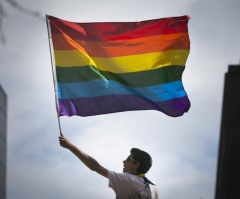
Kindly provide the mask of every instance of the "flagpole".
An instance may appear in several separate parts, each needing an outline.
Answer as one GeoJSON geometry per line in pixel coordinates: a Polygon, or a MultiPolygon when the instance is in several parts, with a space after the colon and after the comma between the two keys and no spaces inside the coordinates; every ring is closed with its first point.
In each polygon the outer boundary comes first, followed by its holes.
{"type": "Polygon", "coordinates": [[[49,44],[50,54],[52,69],[53,83],[54,87],[55,99],[56,112],[57,112],[58,123],[60,134],[60,136],[64,135],[62,133],[60,121],[60,116],[58,108],[57,98],[57,94],[56,83],[54,72],[54,67],[52,55],[52,47],[50,39],[51,38],[50,31],[49,23],[48,19],[48,15],[46,15],[46,20],[47,26],[48,36],[49,44]]]}

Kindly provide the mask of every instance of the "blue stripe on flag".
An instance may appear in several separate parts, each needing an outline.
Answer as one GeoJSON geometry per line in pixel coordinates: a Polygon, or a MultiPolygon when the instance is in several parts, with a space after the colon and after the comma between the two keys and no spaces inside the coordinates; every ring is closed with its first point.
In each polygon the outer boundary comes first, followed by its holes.
{"type": "Polygon", "coordinates": [[[181,81],[177,81],[154,86],[144,87],[139,88],[129,87],[115,81],[99,79],[91,81],[78,83],[57,83],[58,89],[58,99],[68,99],[87,98],[91,98],[99,96],[112,95],[129,95],[127,94],[140,96],[146,98],[154,102],[163,101],[186,96],[186,92],[185,92],[181,81]]]}

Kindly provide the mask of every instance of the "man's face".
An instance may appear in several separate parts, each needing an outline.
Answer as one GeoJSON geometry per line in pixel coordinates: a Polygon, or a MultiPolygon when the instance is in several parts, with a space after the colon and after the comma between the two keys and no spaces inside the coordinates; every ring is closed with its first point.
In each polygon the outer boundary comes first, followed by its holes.
{"type": "Polygon", "coordinates": [[[133,159],[132,155],[129,155],[127,159],[123,161],[123,172],[126,173],[133,174],[133,175],[137,174],[137,170],[140,164],[140,163],[133,159]]]}

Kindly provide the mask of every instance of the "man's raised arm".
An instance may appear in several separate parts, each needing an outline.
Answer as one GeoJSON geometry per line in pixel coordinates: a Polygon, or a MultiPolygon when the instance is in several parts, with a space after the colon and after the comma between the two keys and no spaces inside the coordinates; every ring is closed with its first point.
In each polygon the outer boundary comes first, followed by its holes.
{"type": "Polygon", "coordinates": [[[108,170],[103,167],[93,158],[85,153],[74,145],[67,139],[63,136],[59,136],[59,141],[61,146],[67,149],[68,149],[82,161],[87,167],[93,171],[94,171],[107,178],[108,178],[108,170]]]}

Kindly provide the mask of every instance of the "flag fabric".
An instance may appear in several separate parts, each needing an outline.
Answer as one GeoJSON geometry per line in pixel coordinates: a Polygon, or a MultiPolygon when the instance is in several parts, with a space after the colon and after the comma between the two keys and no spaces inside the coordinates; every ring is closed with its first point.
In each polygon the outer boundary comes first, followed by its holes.
{"type": "Polygon", "coordinates": [[[189,110],[190,106],[190,102],[183,86],[182,80],[182,76],[190,49],[190,44],[187,25],[189,17],[185,16],[157,19],[135,22],[103,22],[81,23],[67,21],[51,16],[47,16],[54,54],[54,65],[56,80],[58,107],[59,115],[74,116],[72,115],[84,116],[88,116],[118,112],[140,110],[155,110],[160,111],[169,116],[175,117],[180,116],[189,110]]]}

